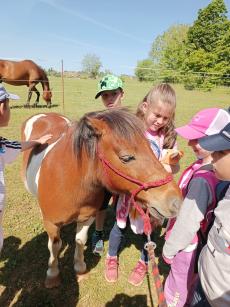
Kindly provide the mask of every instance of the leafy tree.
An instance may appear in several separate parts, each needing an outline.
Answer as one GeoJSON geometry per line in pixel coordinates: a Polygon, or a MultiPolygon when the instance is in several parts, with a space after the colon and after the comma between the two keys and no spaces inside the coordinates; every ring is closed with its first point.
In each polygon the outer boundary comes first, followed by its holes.
{"type": "Polygon", "coordinates": [[[215,47],[225,34],[228,27],[227,10],[225,5],[224,0],[212,0],[210,4],[205,8],[198,11],[198,17],[197,19],[189,30],[187,39],[189,50],[196,50],[201,48],[207,52],[212,52],[215,47]]]}
{"type": "Polygon", "coordinates": [[[95,79],[99,74],[100,69],[102,66],[102,64],[99,57],[94,54],[86,54],[82,61],[82,68],[83,72],[87,73],[89,76],[90,77],[95,79]]]}
{"type": "Polygon", "coordinates": [[[144,59],[146,60],[139,61],[135,70],[135,74],[139,81],[154,81],[156,78],[156,68],[152,60],[150,59],[144,59]]]}
{"type": "MultiPolygon", "coordinates": [[[[186,25],[172,25],[167,31],[162,34],[164,35],[159,35],[153,42],[151,50],[149,54],[152,64],[146,63],[150,66],[154,67],[155,71],[154,80],[157,77],[164,81],[171,82],[177,81],[177,74],[175,74],[175,71],[179,71],[181,69],[185,56],[185,41],[187,33],[189,27],[186,25]]],[[[144,74],[144,70],[142,73],[142,80],[144,74]]],[[[145,79],[150,77],[146,76],[145,79]]],[[[145,62],[141,64],[146,64],[145,62]]]]}
{"type": "Polygon", "coordinates": [[[167,82],[177,82],[183,81],[187,89],[192,89],[196,87],[203,88],[210,90],[213,85],[218,84],[230,85],[229,77],[230,71],[230,22],[227,17],[227,9],[224,0],[211,0],[210,4],[206,7],[198,11],[198,16],[191,27],[187,25],[173,25],[165,32],[154,40],[151,50],[149,54],[149,58],[138,62],[135,74],[139,80],[153,80],[160,79],[167,82]]]}
{"type": "Polygon", "coordinates": [[[230,85],[230,78],[229,80],[230,74],[230,64],[229,66],[230,60],[230,21],[228,21],[228,28],[224,36],[219,41],[216,47],[215,51],[216,57],[216,61],[213,70],[222,74],[222,80],[218,81],[225,85],[230,85]]]}
{"type": "MultiPolygon", "coordinates": [[[[210,89],[212,85],[219,83],[225,84],[225,80],[224,75],[230,71],[229,67],[230,51],[230,23],[227,17],[227,11],[224,0],[212,0],[210,4],[206,8],[199,10],[197,19],[188,31],[186,47],[186,55],[183,67],[187,73],[199,73],[200,78],[192,78],[193,87],[197,79],[197,87],[205,87],[210,89]],[[223,74],[222,77],[217,78],[217,74],[223,74]],[[207,77],[208,73],[210,77],[207,77]]],[[[188,85],[190,77],[188,77],[187,84],[188,85]]]]}
{"type": "Polygon", "coordinates": [[[171,69],[172,70],[176,70],[181,69],[185,56],[185,42],[187,34],[189,27],[188,25],[172,25],[167,31],[162,34],[164,35],[159,35],[152,44],[152,48],[150,52],[150,56],[154,63],[158,65],[163,69],[167,70],[171,69]]]}

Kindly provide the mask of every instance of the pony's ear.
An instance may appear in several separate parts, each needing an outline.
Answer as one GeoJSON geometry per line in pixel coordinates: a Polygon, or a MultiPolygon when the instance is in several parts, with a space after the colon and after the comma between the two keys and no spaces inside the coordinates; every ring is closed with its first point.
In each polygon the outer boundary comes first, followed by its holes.
{"type": "Polygon", "coordinates": [[[98,137],[102,135],[105,131],[105,123],[101,120],[94,118],[86,117],[86,123],[89,129],[92,131],[94,135],[98,137]]]}

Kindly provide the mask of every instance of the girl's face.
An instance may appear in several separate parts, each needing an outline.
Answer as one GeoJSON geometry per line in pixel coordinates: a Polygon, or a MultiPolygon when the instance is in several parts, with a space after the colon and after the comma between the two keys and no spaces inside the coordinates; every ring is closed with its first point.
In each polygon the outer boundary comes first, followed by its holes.
{"type": "Polygon", "coordinates": [[[230,150],[227,150],[223,151],[213,152],[211,155],[213,159],[212,162],[214,171],[217,178],[221,180],[230,180],[230,150]]]}
{"type": "Polygon", "coordinates": [[[208,157],[210,157],[211,153],[208,151],[207,151],[200,146],[197,139],[193,139],[195,140],[190,140],[188,141],[188,145],[191,147],[195,154],[198,159],[204,159],[208,157]]]}
{"type": "Polygon", "coordinates": [[[119,87],[118,89],[114,90],[103,91],[101,94],[101,98],[103,103],[106,108],[110,108],[119,107],[121,106],[121,101],[124,93],[123,92],[119,87]]]}
{"type": "Polygon", "coordinates": [[[171,106],[167,103],[164,103],[159,100],[154,106],[150,107],[148,103],[147,102],[143,102],[143,106],[142,104],[145,119],[145,123],[147,127],[147,129],[153,131],[151,132],[156,132],[161,128],[162,128],[167,125],[173,114],[173,110],[171,106]]]}

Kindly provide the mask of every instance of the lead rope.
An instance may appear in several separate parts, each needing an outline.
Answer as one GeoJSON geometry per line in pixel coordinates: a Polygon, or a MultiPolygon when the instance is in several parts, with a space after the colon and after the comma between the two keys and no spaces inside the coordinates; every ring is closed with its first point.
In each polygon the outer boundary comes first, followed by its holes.
{"type": "Polygon", "coordinates": [[[150,235],[151,233],[151,226],[148,208],[145,214],[144,210],[135,202],[135,196],[141,191],[166,184],[172,180],[172,175],[165,176],[166,178],[158,180],[151,182],[144,183],[121,172],[117,169],[107,160],[104,157],[97,148],[98,156],[102,163],[103,168],[108,180],[110,180],[107,168],[108,167],[114,172],[121,177],[126,179],[131,182],[136,183],[139,187],[131,192],[131,202],[132,204],[140,214],[142,216],[144,223],[144,233],[147,235],[148,241],[145,245],[145,249],[148,251],[149,257],[152,263],[152,272],[154,279],[156,287],[158,298],[158,307],[168,307],[164,296],[163,287],[160,278],[158,267],[155,261],[155,255],[154,250],[156,246],[155,242],[151,241],[150,235]]]}
{"type": "Polygon", "coordinates": [[[154,251],[156,247],[156,243],[152,241],[151,240],[150,234],[148,234],[147,236],[148,242],[145,244],[144,248],[147,250],[149,258],[151,262],[152,266],[152,273],[154,280],[157,294],[158,298],[158,306],[161,307],[167,307],[167,304],[165,299],[164,292],[162,284],[158,267],[155,260],[155,253],[154,251]]]}
{"type": "Polygon", "coordinates": [[[155,253],[154,251],[156,247],[156,243],[152,241],[150,236],[152,229],[149,216],[149,212],[147,208],[146,213],[144,211],[135,201],[135,196],[139,191],[140,188],[138,189],[132,193],[131,198],[131,203],[140,214],[142,216],[144,223],[144,233],[146,234],[148,241],[145,245],[144,248],[147,250],[150,261],[152,265],[152,273],[154,280],[155,285],[158,298],[158,306],[161,307],[167,307],[167,305],[164,294],[163,286],[161,281],[160,276],[159,270],[155,260],[155,253]]]}

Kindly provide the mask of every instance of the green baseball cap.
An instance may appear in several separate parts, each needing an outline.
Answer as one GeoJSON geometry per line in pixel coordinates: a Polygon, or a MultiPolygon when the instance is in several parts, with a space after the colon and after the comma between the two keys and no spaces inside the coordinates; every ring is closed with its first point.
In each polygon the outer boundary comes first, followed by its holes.
{"type": "Polygon", "coordinates": [[[119,88],[123,89],[123,84],[122,80],[118,77],[110,74],[105,76],[99,81],[98,86],[98,91],[95,97],[96,100],[99,97],[103,91],[114,90],[118,89],[119,88]]]}

